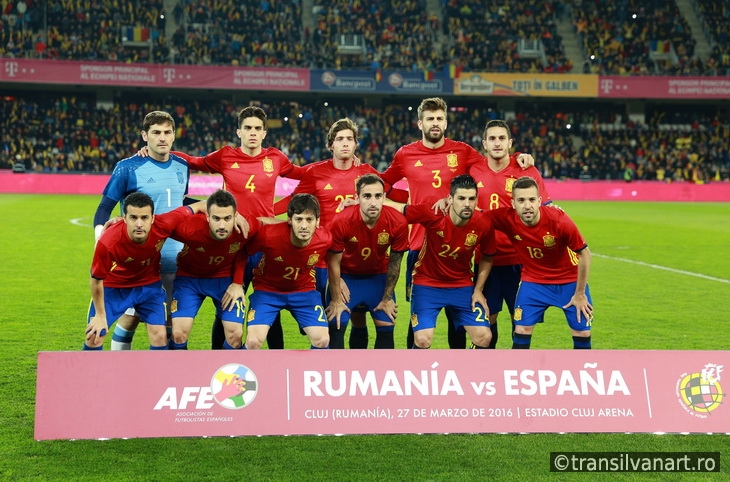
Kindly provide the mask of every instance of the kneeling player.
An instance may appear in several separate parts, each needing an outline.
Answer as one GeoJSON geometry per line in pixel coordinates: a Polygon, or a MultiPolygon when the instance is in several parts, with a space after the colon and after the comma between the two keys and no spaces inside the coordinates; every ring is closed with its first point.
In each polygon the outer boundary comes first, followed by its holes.
{"type": "MultiPolygon", "coordinates": [[[[242,234],[235,230],[236,202],[232,194],[219,189],[207,199],[207,215],[196,215],[177,226],[170,237],[185,243],[178,257],[178,268],[171,309],[173,330],[172,349],[187,349],[188,338],[195,318],[204,300],[210,296],[216,308],[216,314],[223,322],[225,337],[222,347],[228,349],[240,348],[243,331],[242,327],[245,309],[245,294],[243,288],[244,269],[247,257],[244,248],[248,241],[242,234]]],[[[254,217],[248,220],[249,228],[249,239],[258,232],[259,222],[254,217]]]]}
{"type": "Polygon", "coordinates": [[[136,192],[127,196],[123,202],[124,222],[111,225],[101,236],[95,247],[92,265],[90,286],[92,295],[92,304],[89,311],[84,350],[101,350],[109,327],[131,306],[146,323],[150,342],[150,349],[168,349],[166,324],[165,295],[160,276],[160,249],[175,227],[193,213],[204,210],[205,202],[200,202],[155,216],[153,200],[147,194],[136,192]]]}
{"type": "Polygon", "coordinates": [[[333,244],[328,255],[330,289],[328,293],[329,303],[327,313],[330,324],[330,348],[344,348],[344,333],[352,310],[361,309],[369,310],[376,326],[376,336],[375,348],[394,348],[393,332],[397,311],[394,292],[398,280],[403,253],[408,249],[408,231],[407,220],[395,209],[384,205],[384,183],[376,174],[366,174],[358,179],[356,185],[356,200],[359,205],[347,208],[336,216],[332,228],[333,244]],[[344,299],[339,281],[344,280],[349,292],[349,299],[344,299]]]}
{"type": "Polygon", "coordinates": [[[288,222],[262,225],[256,237],[245,247],[249,255],[260,250],[263,254],[261,260],[253,274],[254,291],[250,297],[250,306],[247,319],[246,349],[260,349],[277,314],[283,309],[289,310],[298,323],[301,330],[309,337],[312,349],[327,349],[329,344],[328,326],[320,294],[316,289],[314,267],[320,258],[326,255],[331,243],[331,236],[329,232],[318,227],[320,212],[318,200],[310,194],[296,194],[292,199],[287,208],[288,222]]]}

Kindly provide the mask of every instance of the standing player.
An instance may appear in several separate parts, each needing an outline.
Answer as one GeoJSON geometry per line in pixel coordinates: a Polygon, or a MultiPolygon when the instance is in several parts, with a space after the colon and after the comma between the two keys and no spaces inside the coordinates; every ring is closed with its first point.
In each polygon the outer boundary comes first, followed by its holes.
{"type": "MultiPolygon", "coordinates": [[[[145,115],[141,135],[147,147],[143,155],[138,154],[118,162],[103,192],[103,196],[94,216],[95,240],[99,239],[104,225],[116,205],[129,194],[135,192],[147,193],[152,199],[158,215],[182,206],[188,189],[189,169],[184,159],[170,153],[175,137],[175,122],[171,115],[165,112],[153,111],[145,115]]],[[[173,240],[167,240],[162,249],[162,283],[166,291],[168,306],[171,299],[176,268],[176,257],[183,244],[173,240]]],[[[139,320],[134,314],[134,310],[130,310],[117,324],[112,339],[112,350],[130,350],[133,336],[139,320]]]]}
{"type": "MultiPolygon", "coordinates": [[[[343,202],[354,198],[356,193],[355,187],[357,179],[366,174],[378,174],[377,170],[365,163],[354,166],[355,153],[358,143],[358,128],[356,123],[347,117],[332,123],[326,138],[326,146],[332,153],[332,158],[303,167],[300,181],[292,195],[307,193],[316,196],[320,206],[320,226],[329,230],[343,202]]],[[[322,303],[325,304],[327,287],[327,264],[325,258],[321,258],[315,269],[316,273],[317,289],[322,297],[322,303]]],[[[286,197],[276,203],[274,211],[277,215],[286,212],[291,197],[286,197]]],[[[407,192],[397,189],[391,195],[396,201],[405,203],[408,196],[407,192]]],[[[330,327],[330,339],[336,337],[335,344],[338,348],[342,333],[336,334],[337,328],[333,323],[330,327]]],[[[364,315],[358,313],[355,318],[359,317],[364,325],[364,315]]]]}
{"type": "Polygon", "coordinates": [[[593,308],[589,289],[587,284],[591,258],[590,250],[575,224],[563,210],[542,206],[537,181],[527,176],[516,179],[512,187],[512,208],[503,208],[488,212],[496,228],[505,233],[513,244],[522,267],[521,282],[515,301],[515,331],[513,337],[513,349],[529,349],[534,325],[542,320],[545,312],[550,305],[562,308],[571,330],[575,349],[590,349],[593,308]]]}
{"type": "Polygon", "coordinates": [[[430,348],[438,315],[442,309],[451,309],[452,319],[458,331],[467,331],[472,341],[472,348],[488,348],[491,337],[489,326],[487,304],[482,291],[491,267],[492,257],[496,249],[493,226],[486,213],[476,211],[477,195],[476,183],[471,176],[464,174],[456,177],[450,182],[449,205],[448,215],[444,216],[440,213],[434,213],[431,203],[403,206],[405,217],[411,224],[419,224],[425,228],[425,238],[414,267],[411,306],[411,324],[414,334],[413,348],[430,348]],[[476,251],[482,255],[477,270],[476,283],[472,269],[472,261],[476,251]]]}
{"type": "Polygon", "coordinates": [[[201,201],[190,206],[178,208],[166,214],[154,215],[154,202],[147,194],[136,192],[127,196],[123,202],[124,222],[111,225],[101,236],[95,247],[91,271],[90,287],[92,295],[92,304],[89,311],[84,350],[101,350],[108,328],[130,307],[134,308],[141,318],[145,320],[150,340],[150,350],[164,350],[168,348],[166,326],[165,292],[162,287],[160,275],[160,253],[166,240],[175,227],[193,213],[198,212],[205,208],[205,203],[201,201]]]}
{"type": "Polygon", "coordinates": [[[245,349],[260,349],[271,325],[282,309],[288,309],[297,321],[301,330],[309,337],[312,349],[326,349],[329,344],[328,325],[320,295],[315,288],[314,267],[320,258],[325,257],[331,244],[331,235],[327,230],[318,228],[320,212],[319,205],[315,197],[308,194],[296,194],[288,206],[288,223],[281,222],[262,226],[257,235],[246,247],[247,253],[262,252],[261,260],[253,273],[254,291],[250,297],[250,307],[247,316],[247,333],[245,349]]]}
{"type": "Polygon", "coordinates": [[[333,243],[327,258],[330,284],[330,303],[326,310],[330,324],[330,348],[344,348],[343,335],[353,309],[363,308],[369,310],[376,326],[375,348],[394,348],[393,332],[397,309],[394,291],[399,277],[402,255],[408,248],[408,223],[396,209],[382,205],[385,197],[383,181],[376,174],[367,174],[357,179],[355,199],[359,207],[349,207],[336,216],[331,228],[333,243]],[[348,301],[341,297],[340,280],[345,280],[350,296],[348,301]]]}
{"type": "MultiPolygon", "coordinates": [[[[426,98],[420,104],[417,111],[418,117],[418,126],[422,133],[422,139],[402,147],[397,151],[390,166],[381,176],[386,183],[393,185],[405,177],[408,181],[410,197],[409,204],[435,203],[449,194],[449,184],[454,177],[467,173],[470,167],[484,162],[484,157],[468,144],[444,138],[447,125],[447,104],[442,98],[426,98]]],[[[424,239],[424,227],[415,224],[411,229],[409,244],[410,248],[406,264],[406,298],[410,300],[410,290],[413,268],[424,239]]],[[[466,343],[464,335],[453,330],[454,323],[449,323],[449,347],[454,348],[464,348],[466,343]]],[[[410,327],[406,346],[412,346],[414,340],[410,327]]],[[[535,164],[530,155],[525,155],[525,161],[531,165],[535,164]]],[[[446,310],[447,318],[451,316],[446,310]]]]}
{"type": "MultiPolygon", "coordinates": [[[[245,293],[243,289],[244,268],[247,258],[244,247],[248,241],[243,235],[235,230],[236,202],[232,194],[219,189],[207,199],[207,213],[190,217],[176,227],[171,236],[185,244],[178,256],[178,269],[175,281],[171,312],[173,329],[171,349],[185,350],[195,317],[205,299],[210,296],[216,308],[216,316],[222,319],[226,339],[223,343],[223,348],[228,349],[240,348],[245,307],[245,293]]],[[[249,218],[249,238],[257,233],[259,223],[255,218],[249,218]]]]}
{"type": "MultiPolygon", "coordinates": [[[[174,152],[186,159],[192,169],[223,175],[225,189],[233,194],[239,207],[249,217],[272,217],[277,176],[299,178],[299,171],[279,149],[261,147],[267,132],[267,115],[260,107],[249,106],[241,110],[238,115],[238,128],[236,133],[242,143],[239,149],[227,146],[204,157],[195,157],[179,152],[174,152]]],[[[269,349],[282,349],[284,345],[280,320],[278,316],[267,338],[269,349]]],[[[213,325],[212,342],[212,349],[220,349],[224,340],[224,336],[221,321],[217,316],[213,325]]],[[[260,259],[259,255],[250,256],[246,267],[244,289],[247,289],[252,277],[252,271],[260,259]]]]}
{"type": "MultiPolygon", "coordinates": [[[[470,167],[469,173],[475,180],[479,189],[478,206],[483,210],[493,210],[503,207],[510,207],[512,200],[512,189],[514,181],[520,177],[526,175],[534,178],[538,185],[544,204],[552,202],[539,172],[535,167],[520,168],[515,156],[509,154],[513,142],[508,124],[502,120],[492,120],[486,123],[482,143],[487,155],[485,163],[479,163],[470,167]]],[[[515,250],[507,236],[502,231],[496,230],[497,252],[494,257],[493,266],[486,283],[484,294],[489,305],[491,338],[490,348],[495,348],[498,340],[497,318],[505,301],[510,315],[514,332],[514,304],[520,281],[520,265],[515,250]]]]}

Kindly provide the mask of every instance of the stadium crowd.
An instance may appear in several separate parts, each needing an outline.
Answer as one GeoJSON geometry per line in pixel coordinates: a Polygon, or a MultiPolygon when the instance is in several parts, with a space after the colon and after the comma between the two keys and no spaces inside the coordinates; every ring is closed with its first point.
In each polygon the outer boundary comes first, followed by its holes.
{"type": "Polygon", "coordinates": [[[493,0],[442,0],[440,15],[428,12],[426,0],[398,0],[387,2],[337,0],[314,6],[312,26],[304,26],[301,0],[251,2],[180,0],[170,16],[165,14],[162,0],[117,0],[110,2],[71,0],[49,3],[26,0],[27,12],[19,15],[14,1],[4,1],[0,27],[0,56],[107,61],[333,68],[384,69],[423,71],[440,71],[452,66],[465,71],[532,72],[565,72],[573,70],[573,62],[567,56],[555,22],[560,18],[572,18],[585,55],[584,71],[605,74],[636,75],[704,75],[727,74],[730,61],[727,38],[728,3],[697,0],[697,10],[714,42],[710,58],[702,59],[695,55],[695,35],[674,2],[623,0],[612,2],[577,0],[570,2],[524,0],[507,4],[493,0]],[[121,41],[120,30],[124,25],[149,29],[153,49],[130,47],[121,41]],[[340,35],[359,34],[364,42],[364,56],[337,54],[340,35]],[[518,53],[518,39],[540,40],[545,57],[525,58],[518,53]],[[670,41],[677,60],[653,55],[666,47],[670,41]],[[165,37],[167,22],[173,22],[171,38],[165,37]]]}
{"type": "MultiPolygon", "coordinates": [[[[571,111],[529,107],[519,108],[507,118],[512,126],[515,150],[532,153],[544,178],[571,179],[649,179],[702,182],[730,179],[730,124],[716,115],[706,113],[680,114],[669,109],[647,112],[645,124],[632,120],[618,107],[576,107],[571,111]]],[[[109,109],[98,108],[90,98],[67,96],[34,96],[5,99],[0,105],[2,140],[0,168],[11,169],[16,162],[22,162],[26,170],[38,172],[110,172],[116,162],[135,153],[140,144],[139,126],[145,113],[160,107],[159,103],[133,101],[119,102],[109,109]]],[[[329,125],[339,118],[350,117],[361,126],[359,156],[380,171],[386,168],[399,147],[419,138],[414,111],[405,104],[395,103],[376,108],[354,105],[329,105],[310,103],[274,102],[265,106],[270,122],[265,145],[278,147],[296,164],[302,165],[330,157],[323,142],[329,125]]],[[[176,119],[175,149],[194,155],[203,155],[227,145],[238,145],[235,135],[237,107],[228,101],[171,101],[164,107],[176,119]]],[[[506,116],[490,107],[453,104],[450,108],[447,136],[470,144],[480,150],[484,125],[489,120],[506,116]]]]}

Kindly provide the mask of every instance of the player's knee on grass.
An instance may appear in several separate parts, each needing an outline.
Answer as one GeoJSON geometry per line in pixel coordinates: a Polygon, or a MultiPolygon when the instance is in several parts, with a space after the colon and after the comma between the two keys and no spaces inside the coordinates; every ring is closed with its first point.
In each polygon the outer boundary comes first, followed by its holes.
{"type": "Polygon", "coordinates": [[[147,324],[147,328],[150,344],[152,346],[165,346],[168,344],[167,335],[167,331],[165,325],[153,325],[147,324]]]}
{"type": "Polygon", "coordinates": [[[492,338],[491,331],[486,327],[480,328],[469,331],[469,335],[472,343],[479,347],[489,347],[492,338]]]}
{"type": "Polygon", "coordinates": [[[515,325],[514,333],[530,335],[533,333],[534,327],[534,326],[515,325]]]}
{"type": "Polygon", "coordinates": [[[228,343],[232,348],[237,349],[241,347],[243,333],[242,324],[230,322],[222,322],[225,330],[225,338],[228,343]]]}
{"type": "Polygon", "coordinates": [[[184,343],[188,340],[192,325],[193,319],[191,318],[172,318],[172,337],[174,342],[179,344],[184,343]]]}
{"type": "Polygon", "coordinates": [[[317,348],[328,348],[330,339],[328,329],[323,327],[309,327],[305,329],[305,330],[310,340],[311,345],[317,348]]]}
{"type": "Polygon", "coordinates": [[[420,330],[418,331],[414,331],[414,344],[422,349],[427,349],[431,347],[432,343],[433,334],[433,330],[420,330]]]}
{"type": "Polygon", "coordinates": [[[267,325],[249,325],[245,343],[246,349],[252,350],[261,349],[265,340],[269,330],[267,325]]]}

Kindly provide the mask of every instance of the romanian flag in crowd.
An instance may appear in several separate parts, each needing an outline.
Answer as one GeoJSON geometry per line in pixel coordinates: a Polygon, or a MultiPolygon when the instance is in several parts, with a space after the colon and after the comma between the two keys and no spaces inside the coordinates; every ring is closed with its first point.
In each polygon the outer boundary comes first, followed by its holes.
{"type": "Polygon", "coordinates": [[[150,38],[150,28],[126,26],[122,28],[122,41],[147,42],[150,38]]]}
{"type": "Polygon", "coordinates": [[[424,75],[424,81],[430,81],[434,79],[434,72],[431,70],[427,70],[427,69],[423,71],[424,75]]]}
{"type": "Polygon", "coordinates": [[[461,74],[462,69],[463,68],[452,64],[448,66],[448,73],[450,78],[452,79],[459,78],[461,74]]]}
{"type": "Polygon", "coordinates": [[[377,69],[375,73],[375,80],[376,82],[380,82],[382,79],[382,73],[380,69],[377,69]]]}
{"type": "Polygon", "coordinates": [[[670,40],[651,40],[650,43],[650,51],[658,53],[670,53],[670,40]]]}

